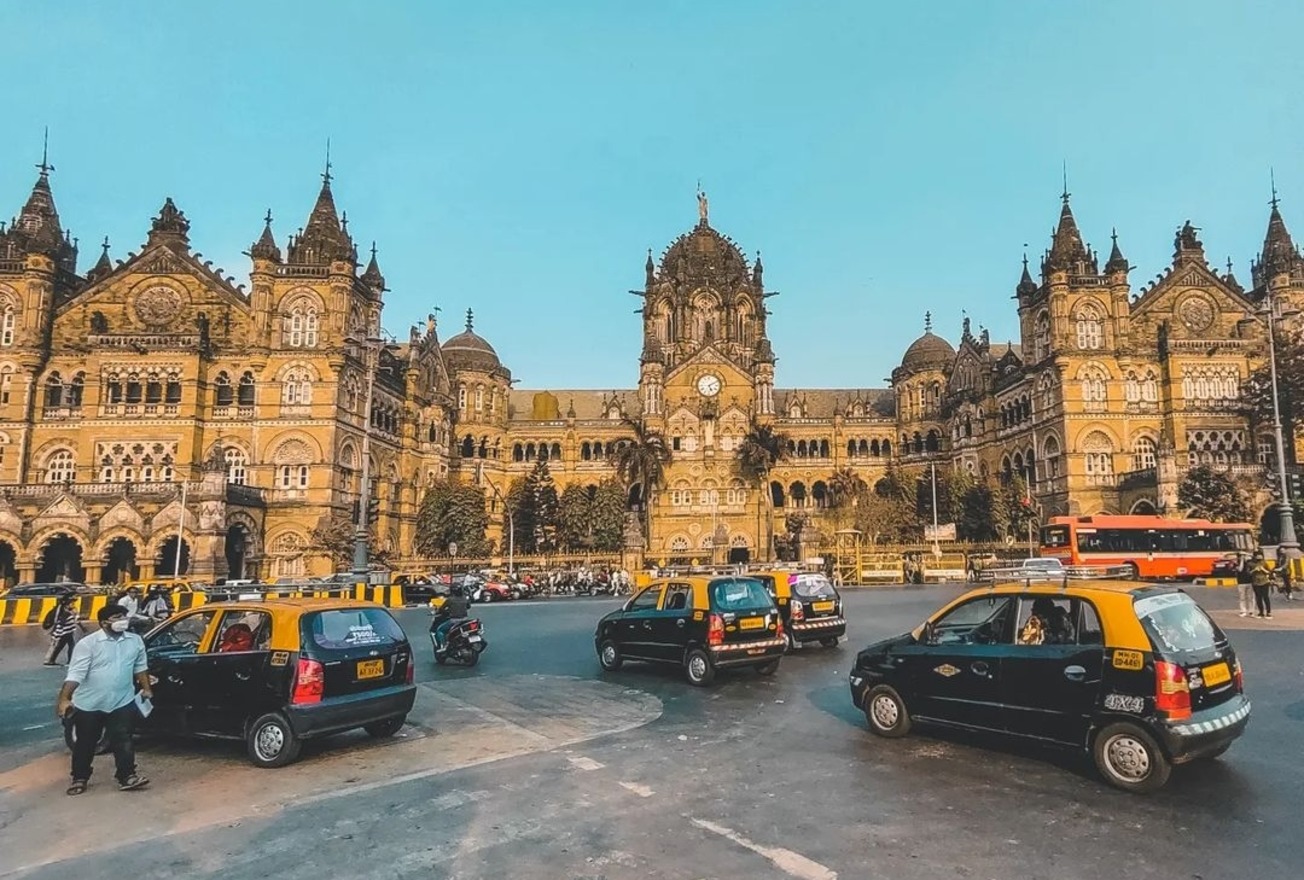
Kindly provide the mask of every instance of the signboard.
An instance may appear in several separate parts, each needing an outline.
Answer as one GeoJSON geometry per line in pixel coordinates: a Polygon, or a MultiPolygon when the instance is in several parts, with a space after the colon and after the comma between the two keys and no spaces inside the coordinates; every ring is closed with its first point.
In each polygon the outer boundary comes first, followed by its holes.
{"type": "Polygon", "coordinates": [[[931,525],[925,525],[925,540],[930,541],[956,541],[956,523],[941,523],[935,526],[931,525]]]}

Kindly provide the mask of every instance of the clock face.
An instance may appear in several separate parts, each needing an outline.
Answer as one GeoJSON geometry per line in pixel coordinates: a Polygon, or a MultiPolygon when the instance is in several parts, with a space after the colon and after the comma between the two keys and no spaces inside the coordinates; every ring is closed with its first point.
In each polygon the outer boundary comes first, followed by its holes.
{"type": "Polygon", "coordinates": [[[699,391],[703,396],[712,397],[720,392],[722,385],[721,380],[716,376],[711,374],[707,374],[700,377],[697,382],[697,387],[699,391]]]}

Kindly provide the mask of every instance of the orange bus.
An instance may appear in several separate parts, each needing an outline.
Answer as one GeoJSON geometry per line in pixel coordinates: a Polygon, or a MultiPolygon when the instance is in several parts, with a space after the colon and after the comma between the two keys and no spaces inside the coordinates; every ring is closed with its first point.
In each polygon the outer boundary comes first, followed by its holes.
{"type": "Polygon", "coordinates": [[[1250,552],[1255,548],[1255,528],[1247,523],[1218,523],[1196,519],[1171,519],[1158,516],[1114,515],[1054,517],[1041,530],[1041,556],[1059,558],[1067,566],[1119,566],[1129,568],[1134,578],[1191,578],[1211,575],[1214,561],[1231,553],[1250,552]]]}

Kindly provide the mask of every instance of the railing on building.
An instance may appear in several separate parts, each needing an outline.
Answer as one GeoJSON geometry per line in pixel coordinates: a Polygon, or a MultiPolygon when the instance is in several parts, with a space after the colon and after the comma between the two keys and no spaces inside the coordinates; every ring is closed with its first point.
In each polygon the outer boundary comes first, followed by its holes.
{"type": "Polygon", "coordinates": [[[122,335],[110,334],[92,334],[87,337],[88,343],[95,346],[136,349],[142,348],[157,349],[187,349],[199,347],[200,339],[199,335],[141,334],[122,335]]]}
{"type": "MultiPolygon", "coordinates": [[[[108,496],[124,494],[137,495],[155,495],[174,496],[180,493],[182,484],[178,482],[60,482],[53,483],[0,485],[0,493],[12,497],[43,497],[67,494],[78,496],[108,496]]],[[[191,481],[185,484],[187,493],[198,493],[202,488],[202,483],[191,481]]]]}

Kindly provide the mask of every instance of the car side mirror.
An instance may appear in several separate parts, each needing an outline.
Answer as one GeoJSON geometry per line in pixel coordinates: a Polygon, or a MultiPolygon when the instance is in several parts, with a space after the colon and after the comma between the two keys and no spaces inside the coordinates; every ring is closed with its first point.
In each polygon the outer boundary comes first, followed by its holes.
{"type": "Polygon", "coordinates": [[[937,630],[936,626],[933,622],[929,621],[924,624],[922,636],[924,644],[929,645],[935,645],[937,642],[937,630]]]}

